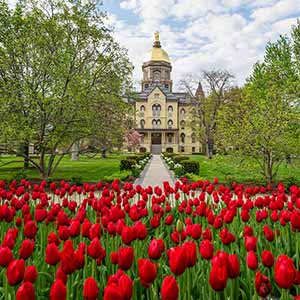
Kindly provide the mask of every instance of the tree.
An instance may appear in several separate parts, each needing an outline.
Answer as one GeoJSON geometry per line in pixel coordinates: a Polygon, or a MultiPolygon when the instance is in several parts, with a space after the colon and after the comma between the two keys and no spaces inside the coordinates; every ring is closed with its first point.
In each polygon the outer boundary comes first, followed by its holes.
{"type": "Polygon", "coordinates": [[[134,151],[136,147],[140,146],[141,142],[141,134],[139,134],[136,130],[132,128],[132,129],[127,130],[125,137],[127,145],[129,149],[133,149],[133,151],[134,151]]]}
{"type": "Polygon", "coordinates": [[[292,39],[282,35],[277,42],[268,44],[266,48],[266,53],[263,62],[255,64],[252,74],[243,90],[239,101],[234,101],[223,109],[219,117],[218,130],[225,147],[233,146],[235,151],[255,158],[259,164],[266,182],[271,183],[277,175],[278,169],[283,160],[289,156],[299,154],[300,122],[299,106],[300,94],[299,90],[300,78],[300,70],[299,66],[300,52],[300,22],[292,28],[292,39]]]}
{"type": "Polygon", "coordinates": [[[0,117],[1,134],[0,141],[6,151],[16,151],[21,146],[33,145],[39,156],[38,160],[32,158],[27,151],[21,151],[20,155],[40,172],[43,178],[50,176],[55,170],[63,157],[71,152],[72,146],[82,140],[90,140],[97,137],[97,133],[105,131],[107,137],[114,128],[106,126],[108,122],[116,124],[122,109],[122,96],[126,91],[126,87],[130,87],[132,66],[129,62],[126,51],[113,40],[111,33],[104,24],[104,16],[97,1],[63,0],[48,0],[38,1],[24,0],[19,2],[14,10],[10,10],[5,1],[0,1],[0,117]],[[114,106],[109,117],[103,119],[101,114],[106,109],[105,105],[114,106]]]}
{"type": "Polygon", "coordinates": [[[225,70],[218,70],[214,71],[202,71],[202,80],[198,81],[197,90],[195,87],[195,79],[190,75],[186,79],[182,81],[182,84],[194,102],[194,106],[193,123],[196,119],[196,123],[198,130],[198,136],[200,141],[205,145],[208,158],[212,158],[213,157],[215,141],[215,135],[217,122],[218,112],[221,107],[226,101],[226,93],[231,87],[231,80],[234,76],[225,70]],[[205,88],[206,94],[204,91],[205,88]]]}

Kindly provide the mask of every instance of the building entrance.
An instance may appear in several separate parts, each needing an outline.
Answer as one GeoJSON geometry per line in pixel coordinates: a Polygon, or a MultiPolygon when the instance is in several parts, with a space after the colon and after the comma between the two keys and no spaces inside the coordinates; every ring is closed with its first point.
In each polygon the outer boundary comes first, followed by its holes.
{"type": "Polygon", "coordinates": [[[161,145],[162,143],[162,134],[160,133],[152,133],[151,136],[151,144],[154,145],[161,145]]]}

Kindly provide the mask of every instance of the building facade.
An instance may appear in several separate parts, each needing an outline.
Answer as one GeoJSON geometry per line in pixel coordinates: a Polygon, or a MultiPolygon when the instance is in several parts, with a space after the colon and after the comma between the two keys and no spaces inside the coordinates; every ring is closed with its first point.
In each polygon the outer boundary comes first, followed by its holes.
{"type": "Polygon", "coordinates": [[[172,71],[172,64],[166,51],[162,49],[158,32],[156,32],[152,49],[149,52],[145,61],[142,66],[143,76],[141,83],[141,90],[135,103],[135,114],[136,129],[142,136],[140,148],[140,152],[146,152],[158,153],[162,152],[191,153],[201,152],[201,146],[196,137],[196,130],[193,122],[194,106],[193,101],[187,93],[173,92],[172,71]]]}

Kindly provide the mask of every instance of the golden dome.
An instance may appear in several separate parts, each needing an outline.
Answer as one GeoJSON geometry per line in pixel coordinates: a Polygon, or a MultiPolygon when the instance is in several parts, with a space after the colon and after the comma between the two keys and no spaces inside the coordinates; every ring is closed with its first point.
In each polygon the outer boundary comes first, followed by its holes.
{"type": "Polygon", "coordinates": [[[147,54],[145,60],[146,62],[151,61],[162,61],[170,63],[170,59],[166,51],[162,49],[160,44],[159,37],[159,33],[157,32],[155,32],[155,40],[153,46],[153,47],[147,54]]]}

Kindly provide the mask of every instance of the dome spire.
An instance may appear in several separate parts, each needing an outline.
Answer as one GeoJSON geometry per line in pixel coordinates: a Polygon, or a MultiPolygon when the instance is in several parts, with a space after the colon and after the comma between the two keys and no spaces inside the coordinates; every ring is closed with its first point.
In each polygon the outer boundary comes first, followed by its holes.
{"type": "Polygon", "coordinates": [[[159,38],[159,31],[157,31],[154,33],[154,37],[155,39],[153,45],[154,48],[161,48],[161,46],[159,38]]]}

